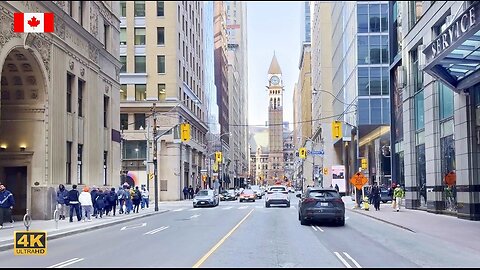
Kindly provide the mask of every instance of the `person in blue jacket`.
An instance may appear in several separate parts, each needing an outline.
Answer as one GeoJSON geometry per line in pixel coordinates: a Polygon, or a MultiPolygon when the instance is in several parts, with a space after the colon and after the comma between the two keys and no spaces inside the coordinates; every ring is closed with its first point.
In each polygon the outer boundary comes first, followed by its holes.
{"type": "Polygon", "coordinates": [[[0,184],[0,229],[3,228],[3,222],[6,221],[11,221],[11,212],[15,204],[14,197],[12,193],[10,191],[6,190],[5,186],[1,183],[0,184]]]}

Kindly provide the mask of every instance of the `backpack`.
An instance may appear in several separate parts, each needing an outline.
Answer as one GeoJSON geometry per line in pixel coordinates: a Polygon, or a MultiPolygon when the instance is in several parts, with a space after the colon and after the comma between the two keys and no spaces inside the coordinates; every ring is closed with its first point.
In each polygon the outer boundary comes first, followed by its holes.
{"type": "Polygon", "coordinates": [[[137,192],[135,191],[132,198],[134,200],[139,200],[140,198],[139,192],[137,192]]]}

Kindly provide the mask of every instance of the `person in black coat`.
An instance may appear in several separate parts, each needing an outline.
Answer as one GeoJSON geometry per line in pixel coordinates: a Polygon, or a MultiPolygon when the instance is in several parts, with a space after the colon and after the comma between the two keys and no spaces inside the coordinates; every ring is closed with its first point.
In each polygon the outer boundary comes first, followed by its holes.
{"type": "Polygon", "coordinates": [[[189,195],[189,199],[193,199],[194,195],[194,190],[192,186],[190,185],[188,189],[189,195]]]}
{"type": "Polygon", "coordinates": [[[141,191],[140,191],[138,186],[136,186],[134,193],[132,197],[132,201],[134,206],[133,210],[134,214],[135,212],[138,213],[139,211],[139,204],[140,206],[142,196],[141,195],[141,191]]]}
{"type": "Polygon", "coordinates": [[[68,192],[68,200],[70,207],[70,209],[69,222],[73,222],[73,211],[75,211],[78,221],[82,220],[81,219],[80,209],[79,196],[80,194],[78,190],[77,189],[77,185],[73,184],[75,185],[72,185],[72,189],[69,191],[68,192]]]}
{"type": "Polygon", "coordinates": [[[106,201],[107,203],[106,211],[106,215],[109,215],[109,213],[113,208],[113,216],[115,216],[116,210],[116,206],[118,203],[118,196],[116,192],[114,187],[112,187],[110,191],[107,195],[106,201]]]}
{"type": "Polygon", "coordinates": [[[106,204],[105,203],[105,193],[100,189],[97,194],[96,200],[94,204],[95,205],[96,205],[97,212],[97,216],[94,217],[98,218],[97,217],[99,213],[101,219],[103,216],[104,209],[106,204]]]}

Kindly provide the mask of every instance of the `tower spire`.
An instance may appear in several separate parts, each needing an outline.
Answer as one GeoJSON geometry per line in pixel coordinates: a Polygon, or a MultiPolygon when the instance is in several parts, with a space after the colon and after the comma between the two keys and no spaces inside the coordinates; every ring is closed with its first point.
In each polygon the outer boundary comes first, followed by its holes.
{"type": "Polygon", "coordinates": [[[279,65],[274,50],[274,54],[268,71],[268,74],[282,74],[281,69],[279,65]]]}

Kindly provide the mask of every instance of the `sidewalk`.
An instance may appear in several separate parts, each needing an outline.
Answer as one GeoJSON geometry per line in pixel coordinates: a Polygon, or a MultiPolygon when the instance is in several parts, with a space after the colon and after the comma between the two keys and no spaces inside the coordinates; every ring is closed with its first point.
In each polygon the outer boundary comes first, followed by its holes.
{"type": "MultiPolygon", "coordinates": [[[[50,240],[92,230],[127,222],[133,220],[167,212],[167,209],[160,209],[156,213],[154,210],[154,206],[150,204],[150,207],[143,210],[139,209],[139,213],[121,214],[116,213],[116,216],[103,216],[103,218],[93,218],[91,222],[78,222],[75,215],[72,223],[68,222],[68,217],[64,220],[58,221],[58,229],[56,229],[56,222],[53,220],[32,220],[29,230],[32,231],[38,230],[47,232],[47,239],[50,240]]],[[[25,231],[26,229],[22,221],[17,221],[12,224],[10,223],[3,223],[4,227],[0,231],[0,251],[8,250],[13,248],[13,239],[15,231],[25,231]]]]}
{"type": "Polygon", "coordinates": [[[436,214],[421,210],[405,209],[403,206],[398,213],[392,209],[391,203],[382,203],[380,206],[380,211],[375,211],[374,207],[371,206],[369,211],[361,209],[353,209],[354,204],[348,196],[348,200],[344,198],[346,210],[352,212],[364,215],[369,217],[407,230],[416,233],[421,233],[452,242],[480,251],[480,221],[475,221],[460,219],[456,217],[442,214],[436,214]]]}

